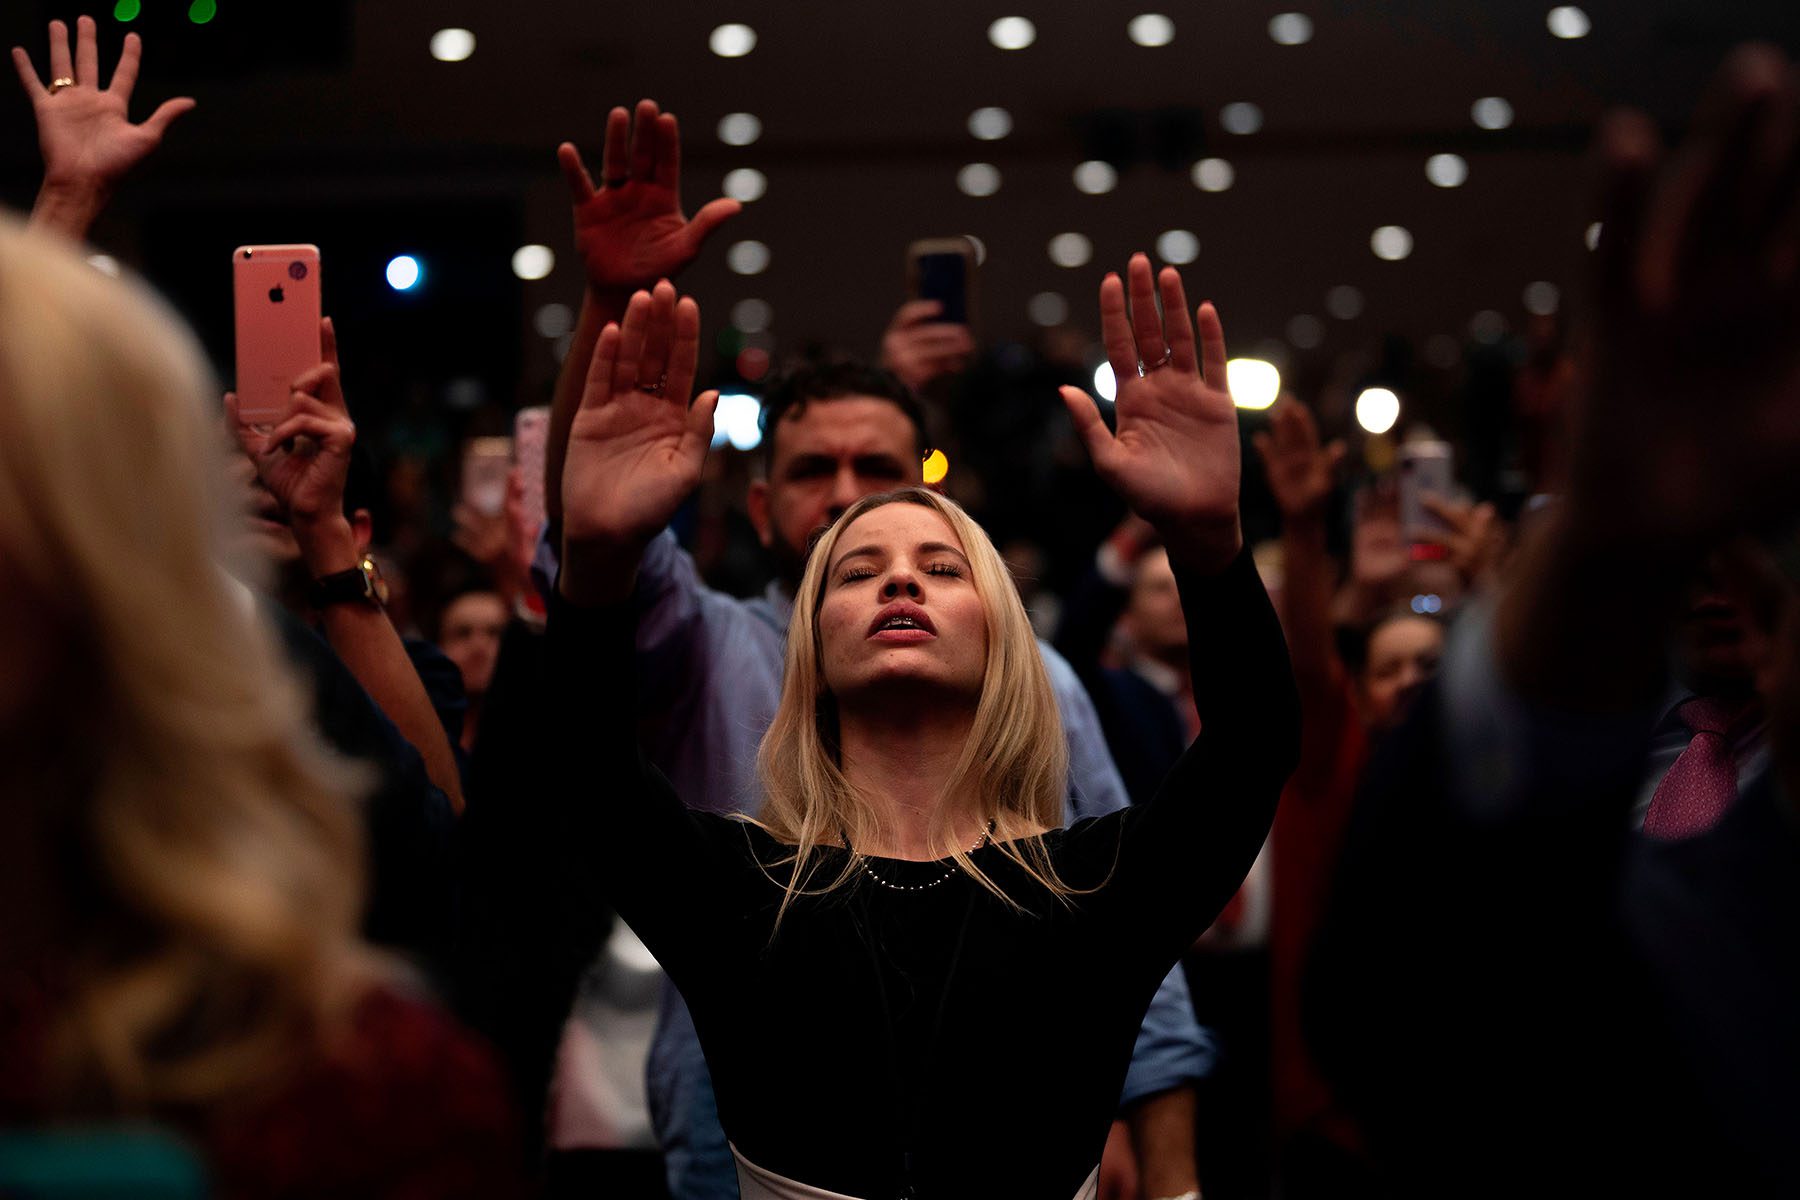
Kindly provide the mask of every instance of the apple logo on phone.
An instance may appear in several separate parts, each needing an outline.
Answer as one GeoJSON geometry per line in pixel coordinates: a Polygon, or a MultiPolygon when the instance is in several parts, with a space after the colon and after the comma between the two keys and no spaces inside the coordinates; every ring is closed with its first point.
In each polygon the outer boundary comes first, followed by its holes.
{"type": "Polygon", "coordinates": [[[273,287],[269,291],[269,298],[272,303],[282,303],[285,298],[283,286],[278,285],[273,287]]]}

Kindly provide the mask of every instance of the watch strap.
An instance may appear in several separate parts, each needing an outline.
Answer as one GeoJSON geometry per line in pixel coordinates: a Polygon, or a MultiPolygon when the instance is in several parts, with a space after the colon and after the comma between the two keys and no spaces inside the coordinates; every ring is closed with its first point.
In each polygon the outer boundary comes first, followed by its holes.
{"type": "Polygon", "coordinates": [[[316,609],[343,603],[364,602],[379,608],[380,604],[371,582],[363,568],[359,566],[347,570],[336,572],[314,580],[309,589],[309,603],[316,609]]]}

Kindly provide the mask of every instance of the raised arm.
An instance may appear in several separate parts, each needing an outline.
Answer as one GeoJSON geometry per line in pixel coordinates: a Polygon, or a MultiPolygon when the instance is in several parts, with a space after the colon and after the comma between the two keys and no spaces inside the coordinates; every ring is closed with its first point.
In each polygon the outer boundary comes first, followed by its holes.
{"type": "Polygon", "coordinates": [[[602,328],[623,321],[631,294],[674,276],[694,260],[707,237],[742,207],[734,199],[718,198],[702,206],[691,219],[684,215],[680,201],[680,134],[677,119],[646,98],[638,103],[635,116],[622,107],[612,109],[606,125],[600,185],[596,186],[573,143],[560,144],[557,154],[572,200],[575,244],[588,280],[578,322],[556,386],[546,450],[546,509],[552,524],[561,519],[561,480],[570,427],[579,406],[602,328]]]}
{"type": "Polygon", "coordinates": [[[1596,318],[1576,413],[1569,493],[1541,537],[1528,546],[1498,609],[1496,652],[1511,685],[1527,700],[1559,710],[1615,710],[1652,704],[1662,681],[1665,644],[1680,588],[1706,552],[1746,529],[1777,528],[1800,504],[1800,251],[1800,208],[1792,181],[1800,177],[1800,88],[1793,67],[1777,52],[1758,46],[1737,51],[1719,74],[1688,143],[1665,163],[1653,124],[1639,113],[1616,113],[1603,123],[1596,141],[1604,182],[1603,230],[1596,255],[1596,318]]]}
{"type": "MultiPolygon", "coordinates": [[[[226,395],[227,416],[241,446],[286,513],[307,568],[315,580],[357,571],[362,557],[343,507],[343,493],[356,432],[345,405],[333,327],[328,319],[321,323],[322,362],[294,382],[290,415],[268,432],[240,419],[235,395],[226,395]]],[[[325,604],[321,614],[326,639],[378,706],[424,760],[431,782],[448,796],[459,813],[463,806],[460,772],[444,728],[397,631],[379,604],[360,601],[325,604]]]]}
{"type": "Polygon", "coordinates": [[[690,984],[724,967],[720,906],[743,903],[742,887],[762,879],[745,853],[746,827],[720,817],[691,813],[638,747],[632,594],[638,556],[698,482],[710,441],[716,391],[689,402],[699,352],[699,308],[665,282],[631,298],[622,324],[605,326],[573,421],[564,476],[561,570],[549,620],[549,694],[555,713],[550,750],[569,776],[605,779],[610,835],[607,846],[596,847],[615,906],[695,1004],[690,984]]]}
{"type": "Polygon", "coordinates": [[[1131,260],[1129,316],[1124,282],[1110,274],[1100,287],[1103,336],[1118,383],[1116,435],[1109,431],[1086,392],[1064,387],[1062,396],[1101,476],[1160,534],[1169,550],[1187,616],[1195,698],[1203,731],[1150,803],[1126,816],[1134,825],[1112,889],[1137,916],[1161,950],[1178,954],[1213,918],[1239,886],[1267,834],[1279,795],[1296,759],[1300,715],[1279,625],[1242,542],[1238,507],[1240,454],[1236,411],[1226,386],[1226,354],[1222,328],[1212,304],[1202,304],[1191,323],[1179,274],[1169,267],[1154,281],[1146,255],[1131,260]]]}
{"type": "Polygon", "coordinates": [[[128,33],[107,87],[101,88],[97,28],[92,17],[78,18],[74,51],[71,56],[67,25],[57,19],[49,22],[49,81],[40,77],[25,48],[12,48],[13,62],[33,108],[46,173],[30,217],[30,225],[82,241],[121,180],[158,146],[172,122],[195,107],[195,100],[183,96],[165,101],[143,122],[133,125],[127,111],[139,69],[142,42],[136,33],[128,33]]]}
{"type": "Polygon", "coordinates": [[[1315,699],[1326,689],[1338,687],[1342,671],[1333,642],[1331,619],[1334,571],[1327,549],[1326,506],[1334,486],[1336,470],[1346,454],[1342,441],[1321,445],[1316,423],[1308,407],[1286,398],[1271,413],[1271,429],[1255,435],[1254,442],[1282,518],[1283,576],[1281,616],[1303,702],[1315,699]]]}

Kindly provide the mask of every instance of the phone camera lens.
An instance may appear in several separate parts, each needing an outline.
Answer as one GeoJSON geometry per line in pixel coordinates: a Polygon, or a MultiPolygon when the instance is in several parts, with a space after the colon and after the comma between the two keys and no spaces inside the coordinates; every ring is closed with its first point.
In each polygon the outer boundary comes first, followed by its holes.
{"type": "Polygon", "coordinates": [[[296,261],[291,263],[288,269],[288,273],[291,279],[297,281],[307,278],[308,270],[307,266],[304,262],[296,261]]]}

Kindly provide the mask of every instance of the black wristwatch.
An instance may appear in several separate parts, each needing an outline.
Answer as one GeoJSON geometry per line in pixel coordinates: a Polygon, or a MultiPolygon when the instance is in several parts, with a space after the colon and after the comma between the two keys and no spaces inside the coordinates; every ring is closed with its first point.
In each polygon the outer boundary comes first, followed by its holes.
{"type": "Polygon", "coordinates": [[[378,608],[384,608],[390,591],[375,561],[366,554],[355,568],[331,574],[314,580],[309,589],[308,600],[313,609],[322,609],[328,606],[343,603],[366,603],[378,608]]]}

